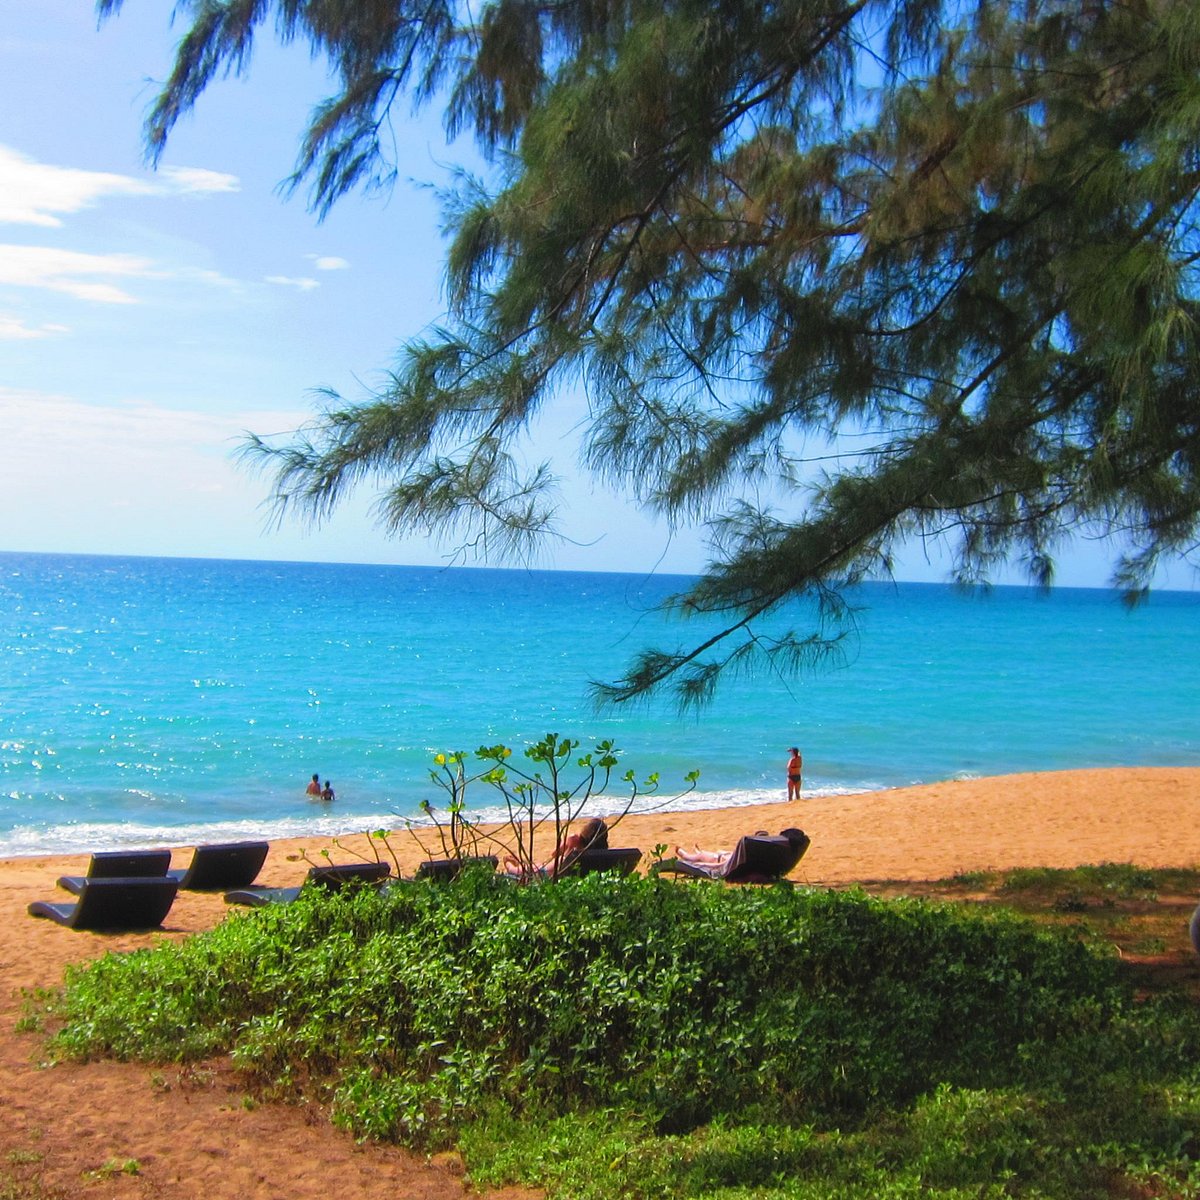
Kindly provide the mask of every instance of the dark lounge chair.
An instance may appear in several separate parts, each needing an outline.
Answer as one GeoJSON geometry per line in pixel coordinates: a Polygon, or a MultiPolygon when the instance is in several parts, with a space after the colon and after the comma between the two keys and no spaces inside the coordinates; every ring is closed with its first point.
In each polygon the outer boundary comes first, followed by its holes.
{"type": "Polygon", "coordinates": [[[159,928],[170,909],[178,889],[177,881],[164,877],[143,877],[84,877],[78,892],[79,899],[74,903],[32,902],[28,907],[28,915],[47,918],[74,930],[103,931],[135,931],[159,928]]]}
{"type": "Polygon", "coordinates": [[[80,894],[86,880],[101,878],[163,878],[167,873],[171,858],[171,849],[150,849],[146,850],[93,852],[86,876],[62,876],[57,881],[57,885],[74,894],[80,894]]]}
{"type": "Polygon", "coordinates": [[[390,866],[384,862],[363,862],[337,865],[320,865],[311,867],[303,884],[299,886],[276,888],[254,887],[226,892],[224,899],[227,903],[257,907],[294,901],[305,891],[321,888],[336,891],[350,887],[383,883],[390,874],[390,866]]]}
{"type": "Polygon", "coordinates": [[[199,845],[195,847],[190,865],[185,869],[175,869],[167,872],[168,877],[176,880],[181,890],[210,891],[243,888],[251,885],[261,869],[269,850],[269,842],[253,841],[219,844],[199,845]]]}
{"type": "Polygon", "coordinates": [[[422,861],[415,872],[415,879],[443,882],[454,879],[464,870],[479,867],[486,867],[494,871],[498,866],[498,859],[494,854],[485,856],[470,856],[422,861]]]}
{"type": "Polygon", "coordinates": [[[725,863],[720,866],[706,866],[689,863],[673,857],[651,867],[651,873],[665,873],[719,880],[731,883],[768,883],[780,881],[796,866],[810,845],[810,838],[800,830],[789,829],[776,836],[755,835],[742,837],[725,863]]]}
{"type": "Polygon", "coordinates": [[[637,848],[590,848],[580,852],[569,860],[561,872],[560,876],[581,876],[598,872],[616,872],[622,875],[628,875],[635,869],[643,853],[637,848]]]}

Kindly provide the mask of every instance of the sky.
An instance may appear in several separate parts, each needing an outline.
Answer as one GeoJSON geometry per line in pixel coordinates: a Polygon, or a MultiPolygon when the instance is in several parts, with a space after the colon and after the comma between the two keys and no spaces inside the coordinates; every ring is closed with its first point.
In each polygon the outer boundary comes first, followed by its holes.
{"type": "MultiPolygon", "coordinates": [[[[268,435],[294,430],[317,413],[320,387],[356,400],[381,381],[399,346],[442,318],[440,208],[433,188],[447,181],[452,164],[473,161],[469,144],[447,145],[435,110],[395,121],[398,180],[388,192],[346,195],[322,222],[308,210],[304,193],[284,194],[308,112],[333,89],[304,46],[281,47],[260,36],[249,77],[216,81],[176,129],[156,170],[144,161],[141,125],[185,26],[171,27],[163,0],[127,0],[120,15],[98,27],[91,0],[0,0],[0,418],[5,432],[4,500],[0,507],[0,550],[415,564],[459,563],[453,541],[387,537],[373,520],[369,490],[358,494],[321,527],[271,520],[268,480],[236,455],[247,431],[268,435]]],[[[559,569],[685,572],[701,570],[706,556],[699,530],[670,531],[576,469],[570,433],[584,411],[582,395],[568,399],[539,434],[531,459],[552,458],[565,477],[563,540],[550,544],[532,565],[559,569]]],[[[1101,587],[1109,577],[1109,550],[1087,544],[1061,558],[1060,583],[1101,587]]],[[[900,558],[900,579],[944,579],[946,564],[915,547],[900,558]]],[[[1194,587],[1191,570],[1178,566],[1159,581],[1167,586],[1194,587]]]]}

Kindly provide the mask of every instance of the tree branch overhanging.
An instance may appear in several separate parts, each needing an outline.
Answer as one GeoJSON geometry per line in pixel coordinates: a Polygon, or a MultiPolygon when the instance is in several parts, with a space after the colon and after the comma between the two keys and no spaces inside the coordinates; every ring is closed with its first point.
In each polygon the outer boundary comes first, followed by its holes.
{"type": "MultiPolygon", "coordinates": [[[[323,519],[352,487],[377,485],[386,527],[430,529],[510,552],[553,524],[550,466],[518,472],[516,449],[558,387],[585,383],[592,417],[579,451],[590,468],[676,521],[711,521],[713,561],[674,610],[721,620],[680,651],[646,651],[624,679],[598,690],[618,702],[672,688],[683,705],[703,702],[723,675],[762,660],[783,670],[808,666],[842,635],[841,586],[887,569],[906,538],[951,538],[957,578],[982,580],[998,564],[1019,558],[1039,585],[1052,578],[1055,549],[1075,535],[1113,535],[1115,581],[1135,596],[1163,558],[1191,554],[1200,526],[1200,312],[1196,290],[1200,124],[1200,30],[1183,0],[1103,7],[1051,0],[1010,8],[929,0],[785,0],[780,4],[574,0],[544,7],[487,0],[473,10],[440,0],[362,0],[350,21],[343,0],[195,0],[174,69],[146,125],[151,153],[160,153],[174,123],[220,75],[248,71],[254,36],[273,19],[277,36],[328,58],[342,89],[314,114],[294,178],[312,180],[317,211],[391,169],[378,136],[402,94],[421,105],[447,97],[447,124],[471,123],[495,175],[451,212],[451,320],[403,352],[388,387],[361,403],[332,406],[290,442],[251,437],[246,454],[274,470],[277,509],[323,519]],[[828,477],[795,474],[813,440],[847,442],[865,428],[883,432],[876,449],[830,460],[828,477]],[[792,599],[817,602],[813,634],[776,631],[792,599]]],[[[124,0],[98,0],[102,20],[124,0]]]]}

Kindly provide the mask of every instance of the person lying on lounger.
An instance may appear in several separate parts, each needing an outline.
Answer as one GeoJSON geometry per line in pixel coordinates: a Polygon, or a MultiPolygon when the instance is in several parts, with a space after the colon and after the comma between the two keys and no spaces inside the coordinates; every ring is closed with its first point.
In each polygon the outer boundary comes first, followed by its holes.
{"type": "Polygon", "coordinates": [[[810,839],[801,829],[789,828],[781,831],[777,837],[760,832],[741,838],[733,851],[687,851],[679,846],[675,857],[655,863],[650,869],[651,874],[669,873],[723,880],[732,883],[766,883],[779,881],[793,869],[809,847],[810,839]]]}
{"type": "MultiPolygon", "coordinates": [[[[732,849],[715,851],[701,850],[698,846],[689,851],[677,845],[674,857],[690,865],[708,868],[720,868],[725,866],[733,853],[732,849]]],[[[770,836],[766,830],[759,830],[752,836],[759,837],[765,837],[770,836]]]]}
{"type": "Polygon", "coordinates": [[[510,854],[505,857],[503,867],[505,873],[522,879],[555,877],[581,853],[588,849],[606,849],[608,845],[608,829],[603,820],[592,818],[585,822],[577,834],[569,834],[563,838],[552,856],[543,863],[534,865],[531,872],[510,854]]]}

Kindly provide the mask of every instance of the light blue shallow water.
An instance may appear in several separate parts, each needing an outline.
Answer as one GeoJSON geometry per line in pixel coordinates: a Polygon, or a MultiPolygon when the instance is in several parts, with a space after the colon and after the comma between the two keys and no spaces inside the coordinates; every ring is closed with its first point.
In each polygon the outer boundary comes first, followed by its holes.
{"type": "MultiPolygon", "coordinates": [[[[1200,593],[1159,593],[1130,613],[1108,591],[1060,590],[1045,598],[1011,587],[973,598],[936,585],[867,585],[857,597],[865,608],[844,665],[792,682],[764,676],[730,683],[702,718],[678,718],[667,705],[596,714],[586,691],[589,679],[614,679],[638,647],[686,642],[696,630],[664,622],[650,611],[656,600],[686,585],[679,577],[10,554],[0,554],[0,855],[76,851],[107,846],[343,832],[377,827],[440,798],[427,779],[433,753],[502,741],[520,749],[550,730],[588,742],[613,737],[638,775],[657,770],[671,792],[692,767],[702,770],[699,788],[681,807],[780,800],[787,745],[805,750],[807,793],[829,794],[973,775],[1111,765],[1200,765],[1200,593]],[[305,799],[303,787],[314,770],[333,781],[339,799],[328,809],[305,799]]],[[[800,626],[800,611],[780,619],[800,626]]]]}

